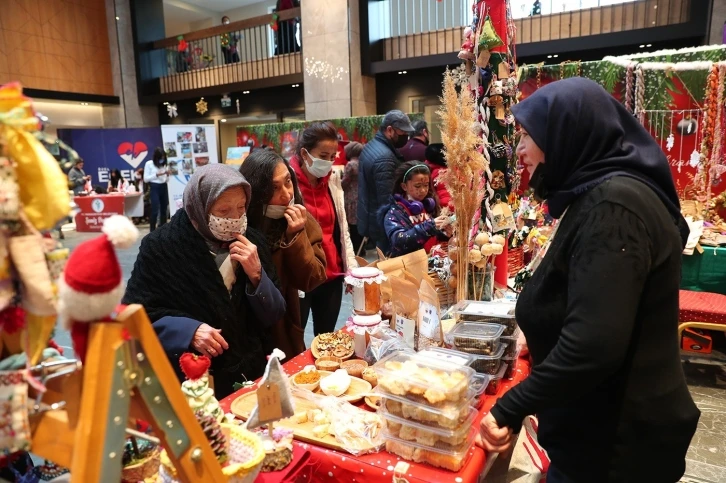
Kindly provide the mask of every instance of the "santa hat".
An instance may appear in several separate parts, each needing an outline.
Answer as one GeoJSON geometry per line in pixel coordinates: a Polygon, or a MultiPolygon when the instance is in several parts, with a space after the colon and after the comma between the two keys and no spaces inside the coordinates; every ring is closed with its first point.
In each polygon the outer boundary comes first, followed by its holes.
{"type": "Polygon", "coordinates": [[[128,218],[120,215],[115,215],[105,219],[102,230],[104,235],[82,243],[75,248],[68,260],[62,277],[59,281],[59,313],[72,322],[92,322],[109,316],[122,299],[124,291],[122,272],[114,248],[130,248],[138,237],[138,230],[128,218]]]}

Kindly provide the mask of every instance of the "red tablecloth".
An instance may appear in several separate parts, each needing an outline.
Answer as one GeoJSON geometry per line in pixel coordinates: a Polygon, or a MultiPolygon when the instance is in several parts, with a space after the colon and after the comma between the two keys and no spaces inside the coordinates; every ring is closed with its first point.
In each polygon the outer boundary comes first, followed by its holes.
{"type": "MultiPolygon", "coordinates": [[[[295,445],[303,448],[310,452],[310,457],[306,466],[297,475],[295,479],[283,481],[306,482],[341,482],[390,483],[393,478],[393,468],[401,458],[384,451],[373,454],[357,456],[295,441],[295,445]]],[[[405,478],[411,483],[455,482],[459,483],[476,482],[484,469],[486,461],[485,452],[476,446],[467,464],[460,472],[456,473],[435,468],[428,465],[409,462],[410,468],[405,478]]],[[[310,349],[282,365],[288,376],[300,371],[303,367],[314,363],[310,349]]],[[[519,358],[513,381],[504,381],[500,388],[499,396],[525,378],[530,372],[529,362],[519,358]]],[[[225,412],[229,412],[231,404],[240,395],[255,389],[254,387],[240,390],[219,402],[225,412]]],[[[486,396],[475,424],[493,407],[498,396],[486,396]]]]}
{"type": "Polygon", "coordinates": [[[681,290],[679,296],[680,311],[679,314],[679,322],[706,322],[720,324],[726,324],[726,296],[712,293],[681,290]]]}

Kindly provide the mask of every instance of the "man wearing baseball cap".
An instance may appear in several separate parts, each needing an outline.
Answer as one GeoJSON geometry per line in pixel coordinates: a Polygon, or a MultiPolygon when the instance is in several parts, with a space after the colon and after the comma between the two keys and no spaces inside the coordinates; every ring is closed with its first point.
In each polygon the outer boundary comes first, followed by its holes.
{"type": "Polygon", "coordinates": [[[400,110],[392,110],[385,115],[378,132],[373,140],[366,144],[359,158],[359,193],[357,210],[358,228],[360,235],[366,237],[375,242],[377,247],[385,253],[389,251],[388,241],[383,229],[382,222],[377,215],[382,206],[387,206],[393,191],[394,173],[398,165],[404,161],[398,150],[406,145],[410,136],[415,131],[408,116],[400,110]]]}

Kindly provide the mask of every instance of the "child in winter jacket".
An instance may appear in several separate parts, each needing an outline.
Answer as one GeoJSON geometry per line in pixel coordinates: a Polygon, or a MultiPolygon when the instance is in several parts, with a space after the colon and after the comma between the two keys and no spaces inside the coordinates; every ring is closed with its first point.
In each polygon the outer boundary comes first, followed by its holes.
{"type": "Polygon", "coordinates": [[[448,217],[439,215],[440,209],[438,201],[432,187],[430,167],[417,161],[402,163],[396,171],[396,180],[390,204],[381,212],[384,230],[389,241],[391,249],[388,256],[395,257],[416,251],[422,248],[429,252],[433,246],[449,239],[452,228],[448,217]]]}

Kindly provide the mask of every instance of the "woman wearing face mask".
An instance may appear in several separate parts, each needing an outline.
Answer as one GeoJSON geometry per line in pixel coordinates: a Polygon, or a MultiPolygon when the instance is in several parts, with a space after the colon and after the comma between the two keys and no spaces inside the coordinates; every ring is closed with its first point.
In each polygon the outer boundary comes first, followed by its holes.
{"type": "Polygon", "coordinates": [[[158,219],[159,226],[163,226],[167,220],[168,200],[168,186],[169,172],[166,154],[161,147],[157,147],[154,152],[153,159],[146,162],[144,168],[144,176],[143,181],[150,186],[150,199],[151,205],[150,228],[150,232],[155,231],[158,219]]]}
{"type": "Polygon", "coordinates": [[[539,416],[538,436],[551,461],[546,482],[678,482],[685,471],[685,456],[700,415],[689,393],[680,361],[678,330],[681,254],[690,230],[680,212],[679,201],[667,159],[656,141],[625,108],[599,85],[587,79],[573,78],[548,84],[511,109],[523,132],[516,154],[532,174],[531,184],[536,196],[547,201],[551,216],[561,219],[548,249],[519,297],[515,315],[526,338],[534,364],[530,376],[501,397],[481,424],[481,443],[491,451],[506,451],[512,432],[519,429],[525,415],[539,416]]]}
{"type": "Polygon", "coordinates": [[[221,398],[233,392],[233,384],[261,376],[266,365],[263,339],[272,324],[285,314],[285,301],[274,283],[275,271],[264,236],[253,229],[247,229],[246,213],[250,202],[250,185],[234,167],[218,164],[210,164],[196,170],[186,186],[183,197],[183,208],[176,213],[170,222],[144,238],[124,298],[124,304],[138,303],[144,306],[170,361],[183,381],[177,360],[183,353],[192,350],[211,357],[216,397],[221,398]]]}
{"type": "Polygon", "coordinates": [[[389,255],[395,257],[423,249],[429,252],[433,246],[449,239],[451,235],[452,227],[446,216],[439,216],[440,210],[438,200],[432,188],[431,175],[428,166],[417,161],[411,161],[402,164],[396,171],[396,180],[392,197],[390,204],[381,210],[380,215],[385,232],[391,248],[389,255]]]}
{"type": "Polygon", "coordinates": [[[271,348],[280,348],[289,358],[305,351],[304,332],[301,324],[299,291],[310,292],[326,281],[326,262],[322,244],[322,232],[319,225],[308,213],[302,201],[296,177],[287,162],[273,150],[257,150],[246,158],[240,169],[251,185],[252,199],[248,211],[249,224],[263,233],[272,252],[272,259],[280,280],[280,290],[286,300],[287,310],[284,316],[272,326],[271,348]]]}
{"type": "Polygon", "coordinates": [[[306,209],[319,224],[322,231],[322,246],[326,261],[326,282],[307,294],[300,300],[301,312],[301,322],[303,329],[312,310],[315,335],[333,331],[337,321],[343,293],[343,275],[349,269],[357,266],[353,249],[350,239],[344,205],[344,197],[340,177],[337,173],[331,173],[338,146],[338,139],[336,130],[330,123],[316,122],[309,125],[300,136],[296,155],[289,161],[297,178],[306,209]]]}

